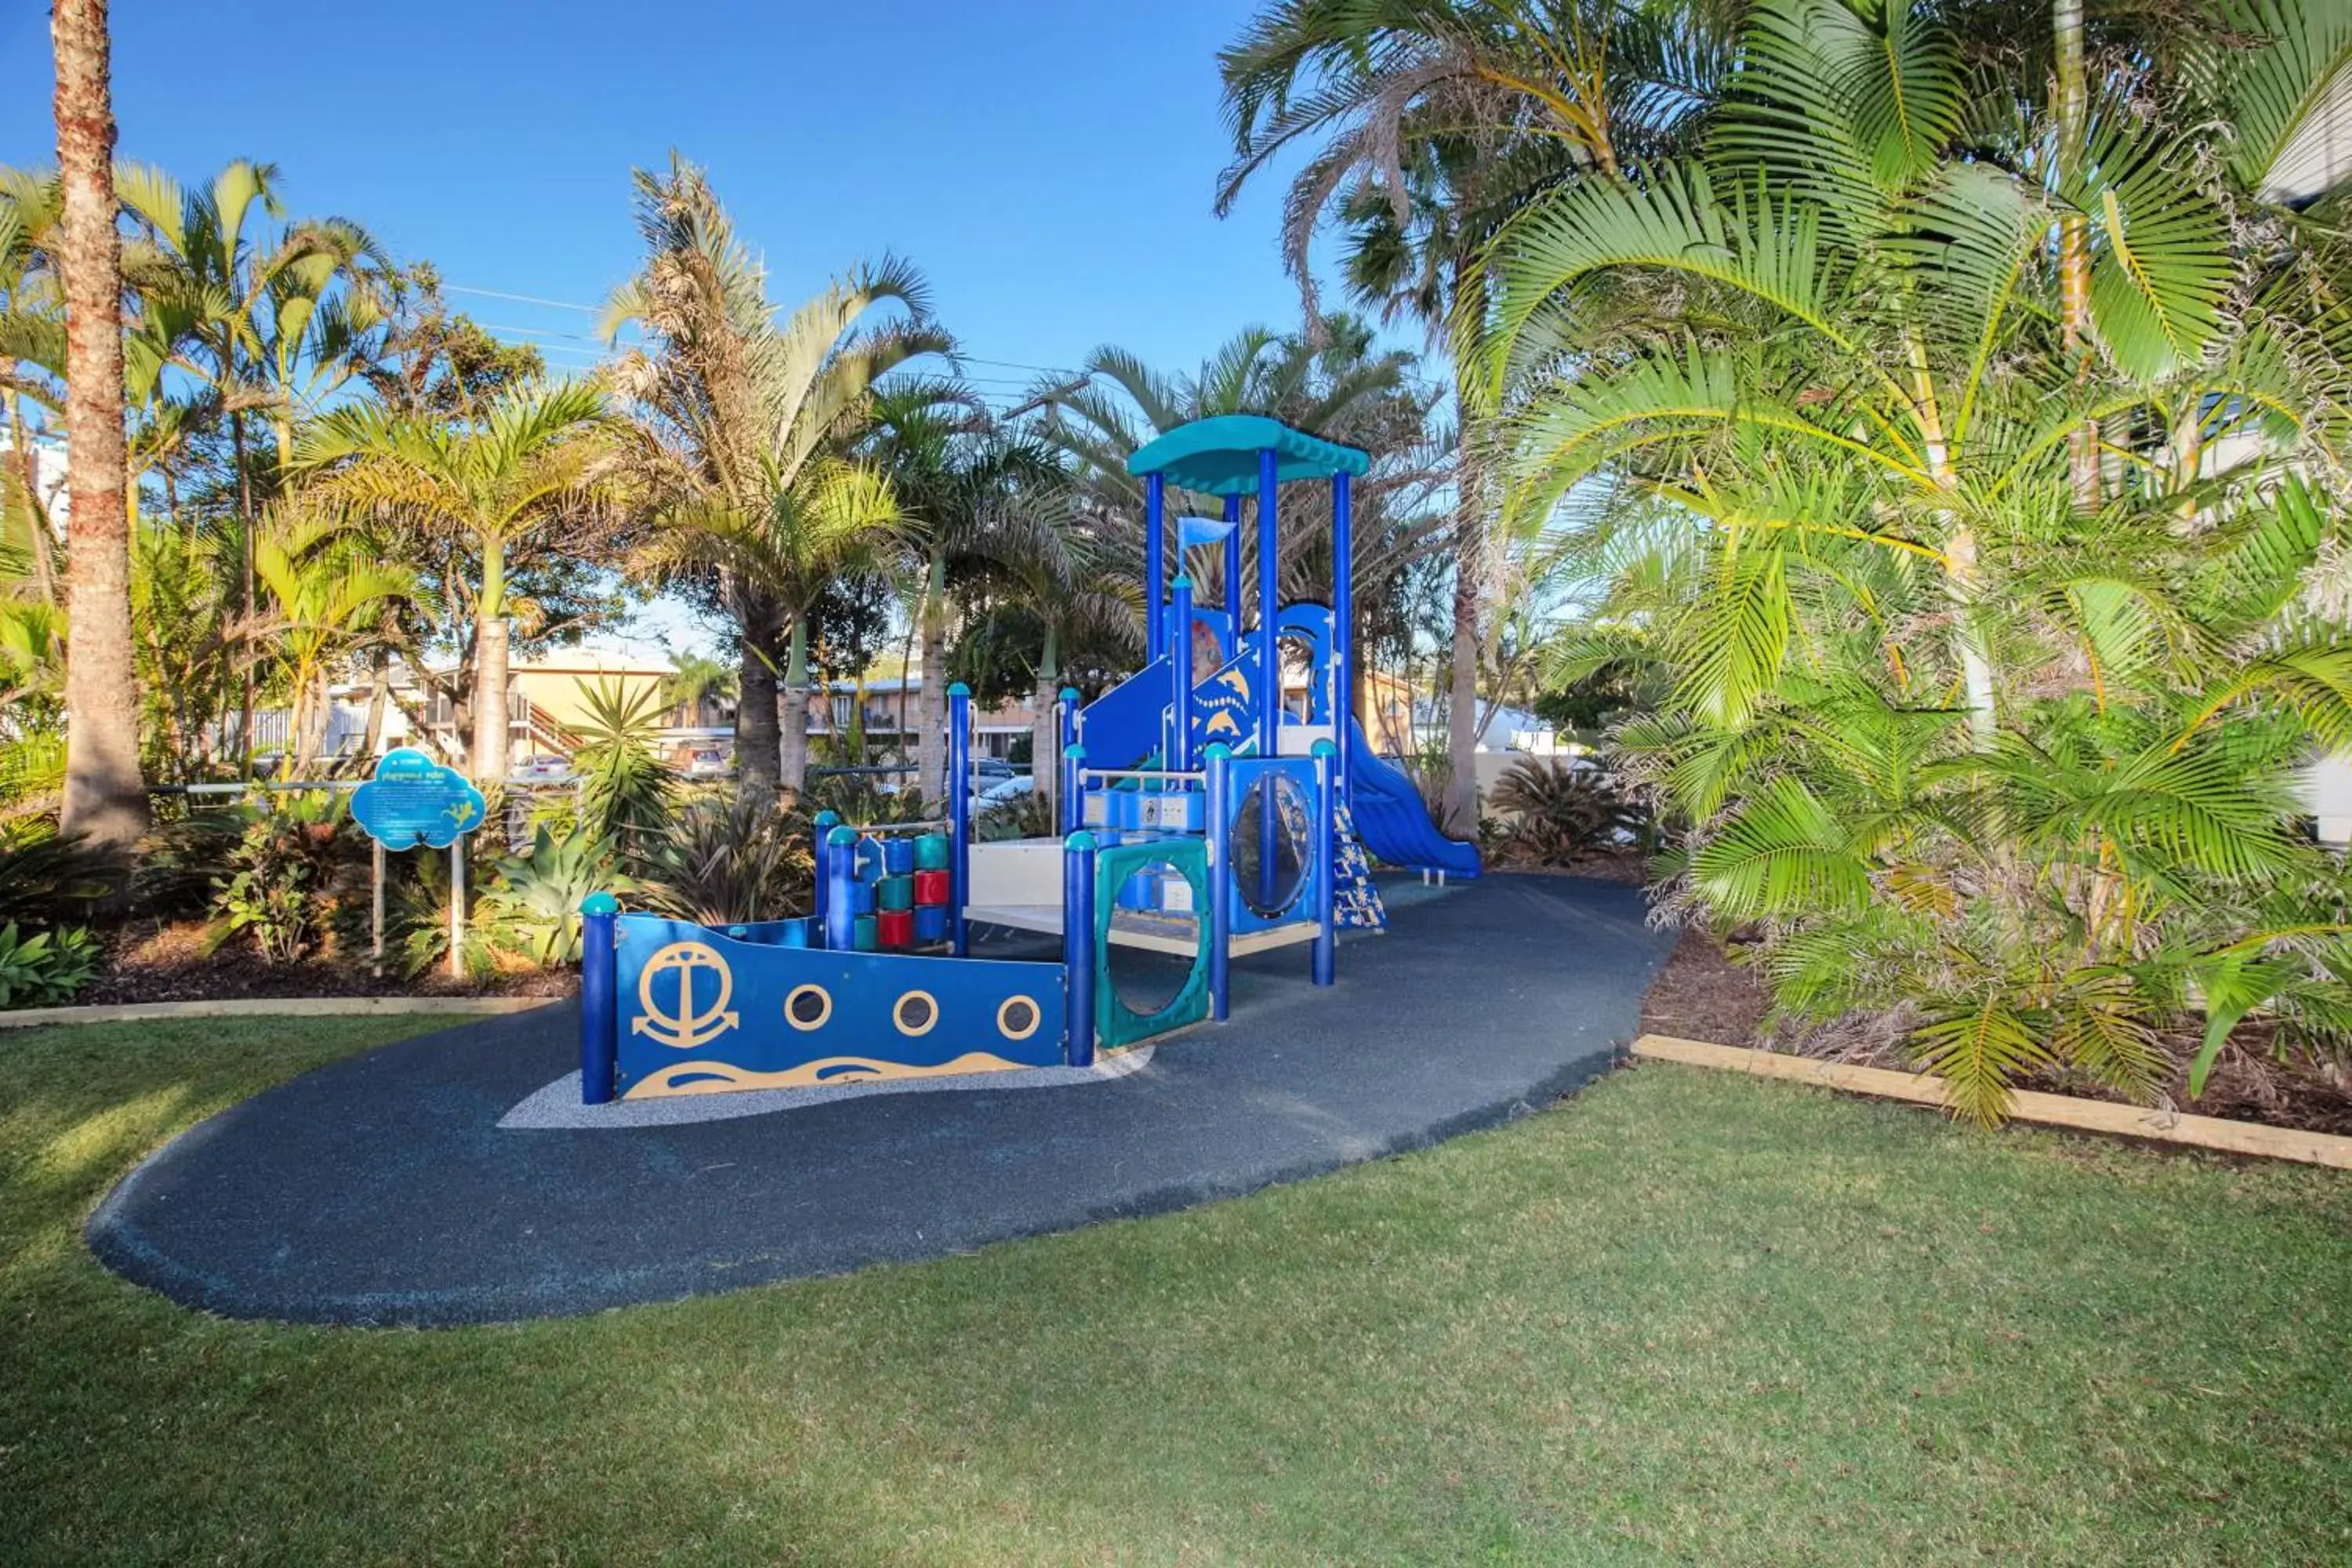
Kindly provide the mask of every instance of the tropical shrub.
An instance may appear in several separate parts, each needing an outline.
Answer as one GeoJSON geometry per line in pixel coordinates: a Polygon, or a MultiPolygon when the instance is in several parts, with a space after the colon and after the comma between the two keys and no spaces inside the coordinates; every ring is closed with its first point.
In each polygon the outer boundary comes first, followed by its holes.
{"type": "Polygon", "coordinates": [[[85,929],[69,926],[22,934],[16,920],[0,926],[0,1009],[57,1005],[69,1002],[89,980],[99,957],[99,945],[85,929]]]}
{"type": "Polygon", "coordinates": [[[944,808],[919,788],[911,787],[885,791],[873,774],[833,773],[815,779],[803,796],[802,808],[811,816],[830,809],[845,822],[858,825],[901,823],[928,820],[944,808]]]}
{"type": "Polygon", "coordinates": [[[2343,52],[2252,47],[2294,10],[2249,6],[2249,40],[2198,77],[2222,102],[2170,101],[2121,64],[2084,114],[1992,92],[1933,7],[1762,0],[1748,13],[1739,85],[1701,156],[1569,185],[1528,204],[1496,243],[1492,313],[1466,325],[1485,408],[1499,416],[1512,517],[1559,528],[1601,594],[1590,628],[1553,672],[1563,683],[1611,665],[1659,683],[1659,710],[1620,728],[1618,769],[1654,788],[1688,836],[1660,867],[1668,912],[1759,926],[1758,957],[1783,1017],[1894,1016],[1963,1113],[1995,1119],[2022,1077],[2071,1074],[2146,1100],[2170,1080],[2172,1038],[2203,1034],[2191,1093],[2233,1025],[2259,1015],[2283,1045],[2333,1049],[2352,1037],[2352,888],[2301,828],[2294,779],[2315,748],[2352,746],[2352,639],[2346,637],[2343,506],[2352,335],[2317,295],[2341,288],[2332,238],[2255,195],[2294,120],[2227,112],[2230,93],[2294,106],[2296,72],[2343,52]],[[1556,507],[1603,489],[1610,506],[1556,507]]]}
{"type": "Polygon", "coordinates": [[[576,727],[583,742],[571,760],[579,778],[579,823],[595,838],[632,851],[663,826],[677,790],[677,776],[656,751],[668,703],[662,689],[641,683],[635,688],[601,680],[587,689],[583,699],[585,712],[576,727]]]}
{"type": "MultiPolygon", "coordinates": [[[[387,858],[385,942],[402,973],[414,978],[446,963],[449,950],[450,857],[446,852],[427,849],[387,858]]],[[[468,909],[460,948],[460,965],[467,977],[478,981],[491,977],[499,967],[499,931],[478,915],[483,903],[499,890],[497,862],[488,856],[467,855],[465,861],[468,909]]]]}
{"type": "Polygon", "coordinates": [[[206,934],[205,952],[215,952],[234,937],[245,937],[267,963],[290,963],[311,955],[331,920],[335,904],[350,899],[349,871],[358,858],[357,845],[345,833],[348,820],[340,796],[319,791],[242,809],[245,826],[213,881],[212,924],[206,934]]]}
{"type": "Polygon", "coordinates": [[[121,865],[115,856],[89,847],[77,837],[58,835],[52,818],[26,818],[0,826],[0,920],[25,920],[47,924],[107,896],[113,888],[121,865]]]}
{"type": "Polygon", "coordinates": [[[1515,762],[1501,774],[1486,803],[1501,820],[1496,847],[1506,856],[1527,864],[1562,866],[1589,852],[1632,844],[1643,826],[1640,813],[1625,801],[1597,767],[1529,756],[1515,762]]]}
{"type": "Polygon", "coordinates": [[[481,900],[476,917],[489,930],[491,942],[519,951],[542,969],[576,963],[581,950],[580,903],[597,890],[625,891],[629,883],[615,871],[610,846],[581,827],[559,836],[544,824],[537,826],[529,855],[501,858],[496,865],[497,882],[481,900]]]}
{"type": "Polygon", "coordinates": [[[703,924],[724,925],[771,920],[809,912],[813,868],[807,820],[749,797],[731,801],[707,795],[679,809],[638,859],[638,901],[654,912],[703,924]]]}

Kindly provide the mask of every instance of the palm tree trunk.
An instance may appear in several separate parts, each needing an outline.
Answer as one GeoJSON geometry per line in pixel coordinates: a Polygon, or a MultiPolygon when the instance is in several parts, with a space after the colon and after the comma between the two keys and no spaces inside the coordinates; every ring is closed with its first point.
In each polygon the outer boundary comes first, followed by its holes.
{"type": "Polygon", "coordinates": [[[1446,791],[1446,831],[1457,837],[1475,837],[1478,813],[1476,763],[1478,706],[1477,682],[1483,562],[1474,500],[1465,495],[1457,523],[1451,679],[1448,722],[1449,777],[1446,791]]]}
{"type": "Polygon", "coordinates": [[[230,418],[232,455],[238,483],[242,563],[241,612],[247,619],[239,731],[241,752],[240,778],[251,778],[252,736],[256,696],[255,655],[252,618],[256,601],[255,534],[252,490],[246,456],[242,411],[231,410],[230,418]]]}
{"type": "Polygon", "coordinates": [[[381,750],[386,720],[390,691],[388,656],[380,649],[373,658],[373,679],[365,733],[360,759],[363,765],[371,764],[381,750]]]}
{"type": "Polygon", "coordinates": [[[807,717],[810,693],[809,687],[806,614],[795,613],[790,630],[785,676],[780,703],[774,706],[778,718],[781,757],[780,784],[798,795],[805,793],[808,749],[807,717]]]}
{"type": "Polygon", "coordinates": [[[944,801],[951,797],[940,792],[958,786],[946,779],[946,666],[945,557],[933,555],[920,608],[922,679],[919,704],[917,756],[919,785],[927,796],[944,801]]]}
{"type": "Polygon", "coordinates": [[[1037,670],[1032,731],[1032,772],[1034,791],[1039,798],[1052,804],[1056,797],[1059,781],[1059,734],[1055,709],[1059,696],[1057,628],[1049,621],[1045,629],[1043,650],[1037,670]]]}
{"type": "Polygon", "coordinates": [[[482,591],[477,606],[475,692],[470,770],[477,782],[495,782],[504,780],[510,763],[507,692],[509,629],[504,613],[503,554],[499,543],[492,542],[484,546],[482,591]]]}
{"type": "Polygon", "coordinates": [[[30,510],[28,521],[32,573],[40,602],[52,607],[58,603],[51,548],[54,540],[46,502],[38,491],[37,455],[24,416],[21,395],[12,389],[6,396],[12,436],[30,510]]]}
{"type": "MultiPolygon", "coordinates": [[[[2088,110],[2083,0],[2054,0],[2053,14],[2056,79],[2054,110],[2057,122],[2059,171],[2062,188],[2073,175],[2082,153],[2088,110]]],[[[2087,216],[2078,211],[2067,211],[2060,218],[2059,256],[2062,342],[2069,359],[2087,353],[2090,321],[2090,269],[2087,216]]],[[[2099,506],[2101,484],[2097,426],[2087,422],[2069,435],[2069,484],[2076,509],[2088,511],[2099,506]]],[[[2077,384],[2087,377],[2087,360],[2078,366],[2077,384]]]]}
{"type": "Polygon", "coordinates": [[[73,623],[67,674],[68,755],[60,827],[105,846],[128,848],[149,826],[149,805],[139,758],[137,690],[129,598],[129,499],[125,490],[124,364],[121,319],[121,257],[112,165],[116,130],[111,108],[108,0],[57,0],[51,19],[56,70],[54,108],[62,188],[62,275],[68,318],[68,434],[72,527],[68,578],[73,623]]]}
{"type": "Polygon", "coordinates": [[[738,774],[738,799],[772,806],[778,795],[780,750],[775,617],[772,607],[762,599],[743,605],[737,714],[735,729],[738,774]]]}

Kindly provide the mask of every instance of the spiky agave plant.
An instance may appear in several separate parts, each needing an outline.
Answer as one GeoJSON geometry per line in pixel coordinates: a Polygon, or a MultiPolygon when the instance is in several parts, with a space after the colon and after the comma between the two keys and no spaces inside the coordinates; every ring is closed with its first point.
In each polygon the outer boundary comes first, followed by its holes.
{"type": "Polygon", "coordinates": [[[2123,81],[2071,132],[2018,90],[1990,117],[1963,48],[1926,8],[1765,0],[1749,16],[1741,103],[1726,110],[1708,155],[1540,198],[1507,227],[1495,253],[1497,308],[1465,329],[1505,437],[1521,516],[1604,476],[1622,500],[1580,541],[1605,601],[1558,675],[1625,661],[1656,672],[1666,698],[1617,736],[1622,763],[1690,826],[1664,872],[1668,908],[1764,928],[1759,957],[1786,1014],[1893,1013],[1964,1114],[1995,1120],[2021,1077],[2072,1072],[2144,1100],[2169,1081],[2166,1036],[2204,1034],[2190,1092],[2233,1025],[2260,1011],[2289,1043],[2352,1039],[2344,874],[2299,831],[2292,775],[2315,746],[2352,743],[2352,648],[2340,617],[2310,613],[2309,574],[2340,545],[2345,333],[2304,294],[2322,263],[2284,226],[2242,249],[2197,132],[2123,81]],[[2061,277],[2059,237],[2088,226],[2087,290],[2061,277]],[[2088,435],[2101,461],[2070,462],[2088,435]]]}

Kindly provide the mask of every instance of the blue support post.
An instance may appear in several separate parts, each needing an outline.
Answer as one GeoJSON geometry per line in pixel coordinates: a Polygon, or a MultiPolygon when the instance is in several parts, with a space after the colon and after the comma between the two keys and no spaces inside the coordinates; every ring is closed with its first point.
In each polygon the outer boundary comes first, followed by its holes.
{"type": "Polygon", "coordinates": [[[824,864],[824,947],[828,951],[845,952],[855,948],[855,909],[856,831],[848,826],[836,824],[825,833],[820,858],[824,864]]]}
{"type": "Polygon", "coordinates": [[[1223,497],[1223,518],[1229,526],[1223,543],[1223,567],[1224,607],[1229,622],[1233,645],[1227,655],[1228,658],[1239,653],[1241,645],[1243,601],[1242,580],[1242,500],[1237,494],[1223,497]]]}
{"type": "Polygon", "coordinates": [[[1084,817],[1085,797],[1082,776],[1086,753],[1083,745],[1072,744],[1065,748],[1063,755],[1063,780],[1064,798],[1060,828],[1065,835],[1076,832],[1085,826],[1084,817]]]}
{"type": "Polygon", "coordinates": [[[1191,772],[1192,723],[1191,695],[1194,681],[1192,638],[1191,633],[1194,588],[1188,574],[1179,574],[1173,584],[1174,625],[1171,647],[1172,731],[1168,765],[1176,772],[1191,772]]]}
{"type": "Polygon", "coordinates": [[[1222,1023],[1229,1017],[1229,993],[1232,873],[1231,822],[1233,814],[1230,747],[1219,741],[1207,747],[1203,757],[1206,770],[1205,830],[1209,909],[1195,915],[1208,921],[1210,1017],[1222,1023]]]}
{"type": "Polygon", "coordinates": [[[1319,929],[1312,945],[1311,970],[1313,984],[1320,987],[1334,984],[1336,965],[1336,924],[1334,868],[1338,751],[1329,740],[1318,740],[1312,748],[1316,769],[1315,839],[1312,878],[1319,929]]]}
{"type": "Polygon", "coordinates": [[[968,955],[968,933],[965,913],[970,880],[971,807],[971,689],[961,680],[949,687],[949,782],[950,843],[950,923],[951,953],[958,958],[968,955]]]}
{"type": "Polygon", "coordinates": [[[1164,621],[1162,599],[1166,584],[1164,526],[1165,508],[1165,479],[1163,474],[1154,473],[1147,477],[1144,566],[1146,610],[1146,663],[1163,653],[1164,621]]]}
{"type": "Polygon", "coordinates": [[[1336,754],[1333,768],[1338,800],[1349,801],[1353,732],[1350,722],[1355,689],[1354,679],[1352,563],[1352,476],[1342,470],[1332,477],[1334,579],[1330,668],[1330,703],[1336,754]]]}
{"type": "Polygon", "coordinates": [[[1276,632],[1279,563],[1277,500],[1278,454],[1270,447],[1260,452],[1260,490],[1258,514],[1258,622],[1256,635],[1264,689],[1259,693],[1258,755],[1269,759],[1278,756],[1278,728],[1281,717],[1280,668],[1276,632]]]}
{"type": "Polygon", "coordinates": [[[1096,841],[1091,834],[1082,829],[1068,836],[1065,844],[1063,914],[1066,1030],[1066,1064],[1074,1067],[1090,1067],[1095,1061],[1095,997],[1097,961],[1095,922],[1096,841]]]}
{"type": "Polygon", "coordinates": [[[606,1104],[615,1098],[618,1041],[616,922],[619,904],[612,893],[599,890],[582,900],[583,937],[580,1053],[583,1104],[606,1104]]]}
{"type": "Polygon", "coordinates": [[[1073,776],[1069,769],[1060,763],[1077,743],[1077,714],[1080,704],[1080,694],[1075,687],[1061,688],[1058,741],[1053,758],[1033,759],[1033,776],[1040,767],[1061,767],[1055,778],[1056,791],[1055,820],[1059,832],[1064,834],[1076,830],[1070,785],[1073,776]]]}
{"type": "Polygon", "coordinates": [[[813,853],[814,873],[813,911],[822,921],[827,908],[831,858],[828,848],[828,839],[831,828],[841,824],[839,814],[828,809],[818,812],[813,819],[813,853]]]}

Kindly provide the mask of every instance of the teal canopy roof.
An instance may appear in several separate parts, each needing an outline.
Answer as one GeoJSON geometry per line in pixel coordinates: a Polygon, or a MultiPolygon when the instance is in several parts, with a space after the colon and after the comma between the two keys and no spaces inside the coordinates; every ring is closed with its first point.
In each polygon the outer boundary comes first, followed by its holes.
{"type": "Polygon", "coordinates": [[[1164,434],[1138,450],[1128,461],[1128,472],[1138,477],[1161,473],[1169,483],[1196,493],[1223,496],[1255,493],[1259,483],[1259,453],[1269,448],[1278,453],[1277,482],[1331,478],[1340,472],[1359,477],[1368,471],[1370,458],[1364,451],[1316,437],[1267,416],[1228,415],[1194,421],[1164,434]]]}

